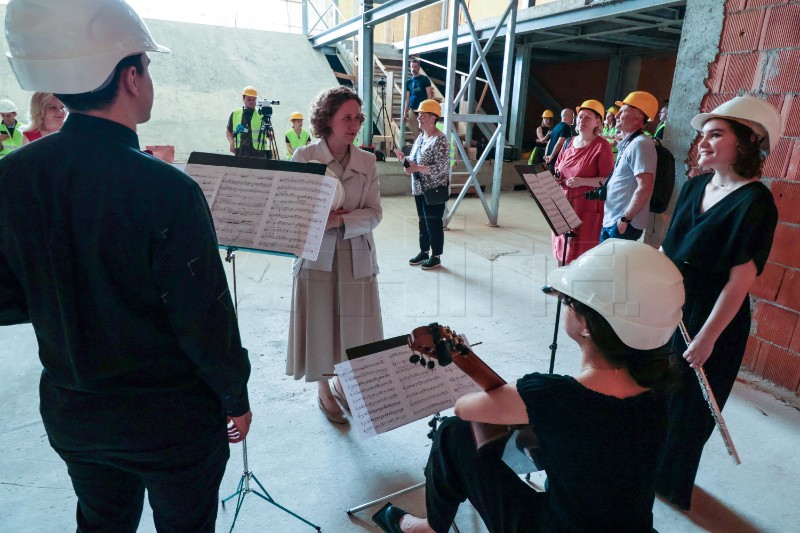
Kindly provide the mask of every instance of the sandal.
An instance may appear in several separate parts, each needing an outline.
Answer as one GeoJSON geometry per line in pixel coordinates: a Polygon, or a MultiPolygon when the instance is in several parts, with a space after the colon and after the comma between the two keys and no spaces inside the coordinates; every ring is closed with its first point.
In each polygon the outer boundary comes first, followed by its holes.
{"type": "Polygon", "coordinates": [[[318,395],[318,405],[320,409],[325,415],[328,420],[333,423],[338,424],[347,424],[348,420],[344,413],[342,412],[337,413],[326,409],[320,397],[318,395]]]}
{"type": "Polygon", "coordinates": [[[333,386],[331,387],[334,398],[339,401],[343,408],[349,412],[350,408],[345,396],[344,391],[340,392],[336,384],[340,384],[338,379],[334,378],[333,382],[333,386]]]}

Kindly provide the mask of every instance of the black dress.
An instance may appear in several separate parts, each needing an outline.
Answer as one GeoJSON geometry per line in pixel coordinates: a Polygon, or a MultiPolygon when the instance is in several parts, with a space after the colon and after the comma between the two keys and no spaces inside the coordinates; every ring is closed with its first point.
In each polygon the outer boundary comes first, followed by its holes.
{"type": "Polygon", "coordinates": [[[660,449],[666,435],[667,415],[663,400],[650,391],[622,399],[602,394],[587,388],[572,377],[534,373],[517,380],[517,387],[538,438],[541,462],[547,473],[546,492],[540,493],[533,490],[501,461],[502,449],[483,449],[476,451],[469,423],[455,417],[448,417],[435,434],[426,473],[426,503],[429,523],[434,531],[447,533],[460,504],[468,498],[483,519],[489,531],[500,533],[546,533],[569,532],[614,533],[650,533],[652,527],[653,485],[660,449]]]}
{"type": "MultiPolygon", "coordinates": [[[[760,275],[769,255],[777,222],[777,211],[771,192],[760,182],[748,183],[733,191],[706,211],[701,213],[701,205],[705,189],[714,173],[709,173],[690,179],[681,191],[669,229],[662,245],[664,252],[683,273],[687,299],[683,311],[683,320],[692,338],[700,331],[728,280],[732,268],[753,260],[760,275]]],[[[681,356],[687,348],[678,332],[671,341],[679,358],[683,386],[669,397],[670,420],[668,436],[656,485],[656,491],[682,509],[689,509],[694,482],[704,445],[714,429],[713,418],[701,392],[695,372],[681,356]]],[[[750,329],[750,301],[745,297],[737,313],[719,337],[703,368],[721,410],[728,398],[743,358],[750,329]]]]}

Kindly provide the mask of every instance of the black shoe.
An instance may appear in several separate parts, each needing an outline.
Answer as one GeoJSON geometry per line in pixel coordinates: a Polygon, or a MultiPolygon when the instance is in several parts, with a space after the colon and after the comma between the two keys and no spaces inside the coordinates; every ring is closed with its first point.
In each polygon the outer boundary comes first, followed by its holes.
{"type": "Polygon", "coordinates": [[[441,261],[438,257],[434,256],[425,261],[420,265],[422,270],[429,270],[434,269],[441,266],[441,261]]]}
{"type": "Polygon", "coordinates": [[[429,259],[429,256],[427,252],[421,252],[409,260],[409,265],[413,266],[417,266],[429,259]]]}
{"type": "Polygon", "coordinates": [[[400,526],[400,522],[403,515],[408,514],[406,511],[387,502],[378,512],[374,514],[372,518],[375,523],[379,526],[381,530],[387,533],[402,533],[400,526]]]}

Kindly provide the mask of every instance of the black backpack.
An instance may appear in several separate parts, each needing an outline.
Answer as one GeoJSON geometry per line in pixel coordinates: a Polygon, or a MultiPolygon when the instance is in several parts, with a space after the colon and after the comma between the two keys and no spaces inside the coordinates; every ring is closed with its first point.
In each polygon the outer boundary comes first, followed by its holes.
{"type": "Polygon", "coordinates": [[[657,166],[654,178],[654,187],[650,202],[650,211],[653,213],[662,213],[667,210],[675,184],[675,158],[668,149],[663,146],[659,140],[654,139],[657,156],[657,166]]]}

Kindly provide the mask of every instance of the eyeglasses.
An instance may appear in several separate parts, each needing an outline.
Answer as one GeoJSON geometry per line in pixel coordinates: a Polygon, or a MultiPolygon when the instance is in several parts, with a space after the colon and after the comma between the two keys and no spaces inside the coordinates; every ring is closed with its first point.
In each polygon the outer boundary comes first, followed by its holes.
{"type": "Polygon", "coordinates": [[[547,295],[555,296],[566,306],[572,309],[574,304],[578,301],[573,298],[560,292],[550,286],[545,286],[540,290],[547,295]]]}

